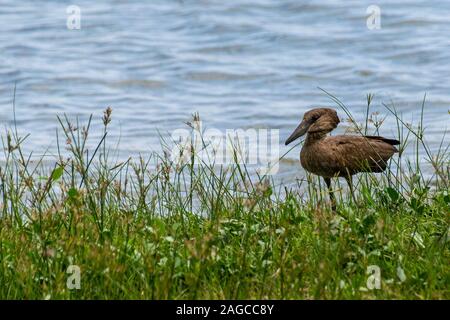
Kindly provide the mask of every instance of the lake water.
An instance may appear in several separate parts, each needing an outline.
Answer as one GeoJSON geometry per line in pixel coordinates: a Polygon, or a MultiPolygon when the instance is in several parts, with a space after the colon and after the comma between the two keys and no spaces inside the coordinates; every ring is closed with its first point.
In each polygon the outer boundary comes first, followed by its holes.
{"type": "MultiPolygon", "coordinates": [[[[417,120],[423,96],[426,92],[425,120],[428,142],[436,149],[449,125],[450,90],[450,1],[338,1],[214,0],[90,1],[84,0],[58,1],[0,0],[0,123],[4,128],[13,125],[12,105],[14,84],[17,84],[16,107],[17,124],[21,134],[31,133],[25,148],[39,155],[48,150],[49,156],[55,152],[56,115],[78,116],[83,120],[94,114],[93,140],[100,138],[102,112],[108,105],[114,109],[110,132],[114,142],[120,138],[119,148],[121,156],[144,154],[160,149],[159,134],[169,136],[176,128],[182,128],[192,113],[199,112],[205,126],[221,130],[257,128],[280,129],[280,152],[287,150],[282,143],[299,122],[304,112],[315,105],[337,107],[319,87],[335,95],[345,103],[358,120],[364,118],[366,93],[375,93],[374,109],[387,114],[381,103],[394,104],[408,121],[417,120]],[[68,5],[77,5],[81,11],[81,29],[68,29],[68,5]],[[380,10],[380,30],[367,23],[367,8],[374,3],[380,10]]],[[[292,164],[285,174],[298,170],[298,149],[286,155],[287,162],[292,164]]],[[[395,134],[393,117],[387,117],[383,133],[391,137],[395,134]]]]}

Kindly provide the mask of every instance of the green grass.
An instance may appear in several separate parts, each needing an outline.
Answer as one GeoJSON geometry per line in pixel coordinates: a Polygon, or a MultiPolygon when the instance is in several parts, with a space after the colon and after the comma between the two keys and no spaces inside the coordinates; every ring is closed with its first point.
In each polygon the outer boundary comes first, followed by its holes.
{"type": "MultiPolygon", "coordinates": [[[[3,139],[6,160],[0,168],[0,298],[7,299],[444,299],[450,299],[449,155],[444,136],[440,151],[432,153],[425,141],[423,121],[414,126],[405,124],[394,108],[386,106],[397,120],[402,153],[407,147],[415,150],[415,156],[392,164],[393,169],[382,175],[362,174],[356,180],[356,204],[337,183],[338,205],[337,214],[331,211],[324,186],[316,177],[308,176],[308,190],[280,185],[267,177],[255,176],[245,166],[237,164],[221,167],[199,162],[194,156],[185,164],[174,164],[166,156],[153,155],[149,160],[139,159],[116,163],[108,158],[107,134],[111,113],[106,111],[103,119],[104,135],[93,150],[87,148],[91,120],[84,126],[71,123],[67,117],[59,119],[62,130],[58,140],[60,155],[50,170],[41,163],[31,165],[30,158],[21,151],[25,139],[19,137],[16,128],[9,130],[3,139]],[[68,265],[78,265],[81,271],[81,289],[69,290],[66,285],[68,265]],[[368,266],[379,266],[381,273],[381,289],[367,290],[368,266]],[[432,165],[430,171],[421,170],[424,163],[432,165]]],[[[366,126],[355,125],[358,131],[368,131],[371,123],[378,132],[379,123],[370,118],[371,97],[369,95],[366,126]]],[[[338,105],[348,112],[347,108],[337,100],[338,105]]]]}

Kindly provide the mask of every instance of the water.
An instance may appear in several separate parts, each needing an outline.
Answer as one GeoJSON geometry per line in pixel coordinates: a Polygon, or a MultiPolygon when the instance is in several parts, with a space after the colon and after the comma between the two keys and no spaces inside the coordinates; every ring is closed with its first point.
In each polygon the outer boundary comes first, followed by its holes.
{"type": "MultiPolygon", "coordinates": [[[[108,105],[114,109],[110,132],[114,142],[120,138],[119,150],[122,157],[147,153],[160,148],[159,134],[168,135],[175,129],[182,128],[192,113],[198,111],[207,127],[220,129],[251,128],[280,129],[281,151],[287,150],[282,143],[295,127],[306,110],[317,105],[336,106],[318,87],[322,88],[340,98],[358,119],[364,118],[366,93],[375,93],[374,109],[387,114],[381,103],[394,103],[407,120],[417,120],[423,95],[427,94],[425,117],[428,142],[436,149],[448,127],[450,98],[450,2],[434,1],[375,1],[381,10],[381,30],[370,30],[366,23],[366,9],[373,1],[311,1],[286,0],[230,1],[217,0],[86,1],[32,1],[0,0],[0,122],[5,128],[13,124],[12,104],[14,83],[17,82],[16,112],[17,124],[21,134],[31,133],[25,146],[36,153],[55,154],[57,117],[63,113],[86,120],[93,112],[96,128],[91,137],[99,139],[102,112],[108,105]],[[81,8],[81,30],[68,30],[66,8],[74,3],[81,8]]],[[[285,160],[291,164],[287,172],[297,172],[298,151],[292,151],[285,160]]],[[[387,117],[383,134],[390,136],[395,134],[393,117],[387,117]]]]}

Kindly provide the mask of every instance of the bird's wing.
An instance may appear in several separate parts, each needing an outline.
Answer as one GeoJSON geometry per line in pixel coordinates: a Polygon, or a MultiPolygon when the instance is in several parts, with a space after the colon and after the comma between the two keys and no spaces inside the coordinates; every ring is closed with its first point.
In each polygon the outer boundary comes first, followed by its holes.
{"type": "Polygon", "coordinates": [[[330,137],[328,143],[335,159],[338,165],[344,167],[351,173],[368,170],[377,172],[385,169],[387,160],[393,155],[396,150],[391,144],[387,143],[382,140],[378,139],[367,138],[362,136],[348,136],[343,135],[339,136],[330,137]]]}

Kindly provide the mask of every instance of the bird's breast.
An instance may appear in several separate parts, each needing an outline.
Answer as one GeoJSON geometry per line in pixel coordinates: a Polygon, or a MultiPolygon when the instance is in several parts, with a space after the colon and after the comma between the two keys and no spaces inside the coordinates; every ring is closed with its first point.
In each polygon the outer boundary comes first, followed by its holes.
{"type": "Polygon", "coordinates": [[[300,161],[303,168],[307,171],[311,173],[325,177],[333,177],[340,174],[337,164],[337,159],[333,158],[333,153],[328,150],[322,146],[318,143],[309,145],[305,145],[302,149],[300,155],[300,161]]]}

